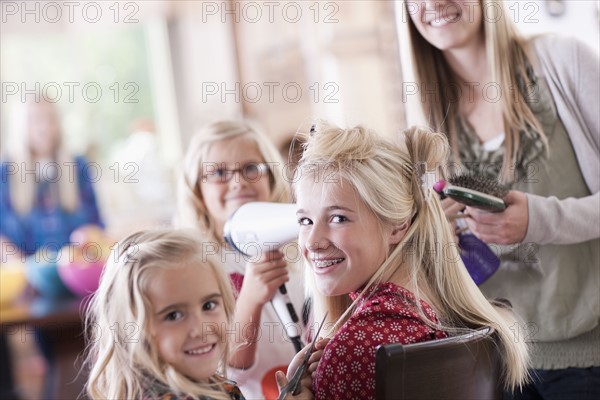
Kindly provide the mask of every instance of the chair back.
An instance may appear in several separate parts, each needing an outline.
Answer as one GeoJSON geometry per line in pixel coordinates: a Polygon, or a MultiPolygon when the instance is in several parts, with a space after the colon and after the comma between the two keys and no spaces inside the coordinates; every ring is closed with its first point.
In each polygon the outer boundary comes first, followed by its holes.
{"type": "Polygon", "coordinates": [[[494,400],[503,398],[501,379],[502,368],[493,328],[484,328],[464,335],[407,345],[397,344],[390,344],[379,346],[376,355],[376,399],[475,399],[480,400],[487,399],[494,400]]]}

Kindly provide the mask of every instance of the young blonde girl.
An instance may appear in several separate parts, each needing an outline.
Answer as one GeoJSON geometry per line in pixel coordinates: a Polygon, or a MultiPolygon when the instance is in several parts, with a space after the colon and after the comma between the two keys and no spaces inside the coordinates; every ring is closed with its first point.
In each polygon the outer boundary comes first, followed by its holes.
{"type": "Polygon", "coordinates": [[[316,399],[345,398],[373,399],[375,395],[375,351],[377,346],[386,343],[411,343],[430,340],[483,327],[494,327],[503,358],[505,386],[513,388],[525,382],[528,359],[526,344],[515,340],[511,328],[515,322],[511,312],[500,305],[492,304],[481,294],[462,263],[438,196],[431,190],[437,170],[447,155],[447,140],[440,134],[419,128],[408,129],[404,137],[405,150],[360,126],[345,130],[322,123],[309,137],[300,164],[301,177],[294,187],[297,200],[300,229],[299,242],[310,273],[307,281],[312,290],[317,321],[327,312],[331,339],[313,377],[313,388],[316,399]]]}
{"type": "Polygon", "coordinates": [[[224,333],[233,312],[234,302],[227,276],[202,254],[202,243],[189,233],[178,231],[159,230],[134,233],[116,245],[102,275],[100,284],[87,309],[86,328],[90,342],[88,360],[91,365],[89,380],[86,387],[88,395],[93,399],[165,399],[203,396],[218,399],[240,398],[237,388],[223,378],[228,350],[224,333]],[[172,358],[169,349],[164,346],[165,329],[171,329],[172,341],[179,344],[181,352],[204,346],[210,341],[215,344],[208,357],[195,362],[193,354],[184,354],[205,376],[185,376],[190,369],[164,361],[172,358]],[[172,293],[162,293],[164,300],[155,289],[164,289],[165,282],[176,286],[172,293]],[[192,293],[186,292],[186,282],[200,284],[192,293]],[[201,282],[212,283],[212,287],[201,282]]]}
{"type": "MultiPolygon", "coordinates": [[[[100,286],[87,307],[86,329],[90,343],[88,350],[88,359],[91,369],[86,389],[91,399],[146,399],[150,400],[237,399],[244,398],[235,383],[224,378],[229,351],[227,342],[235,303],[229,280],[224,271],[213,262],[203,249],[203,244],[192,231],[176,230],[154,230],[134,233],[116,245],[102,275],[100,286]]],[[[306,386],[311,380],[305,377],[300,395],[288,398],[309,399],[313,396],[306,386]]],[[[280,384],[286,384],[286,379],[280,376],[280,384]]]]}
{"type": "Polygon", "coordinates": [[[284,369],[295,354],[295,350],[269,301],[281,285],[289,281],[287,288],[295,309],[299,312],[303,304],[303,280],[299,269],[293,267],[293,263],[302,260],[298,252],[290,252],[293,257],[285,259],[280,251],[274,251],[252,258],[242,256],[226,245],[223,239],[223,229],[227,218],[243,204],[255,201],[290,202],[290,189],[287,180],[284,162],[270,140],[245,123],[232,121],[222,121],[208,125],[192,138],[184,162],[179,194],[180,224],[200,230],[206,246],[217,255],[223,269],[228,273],[238,292],[234,322],[234,329],[238,333],[235,339],[238,344],[229,361],[230,373],[249,398],[267,398],[276,397],[277,389],[273,376],[275,370],[284,369]],[[254,325],[254,329],[244,328],[254,325]]]}

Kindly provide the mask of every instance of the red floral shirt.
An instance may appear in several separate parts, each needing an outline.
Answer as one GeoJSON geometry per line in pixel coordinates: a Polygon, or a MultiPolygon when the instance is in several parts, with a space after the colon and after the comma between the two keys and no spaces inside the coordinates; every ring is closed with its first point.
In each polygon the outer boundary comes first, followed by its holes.
{"type": "MultiPolygon", "coordinates": [[[[424,323],[417,308],[414,295],[408,290],[388,282],[379,285],[373,288],[369,297],[359,302],[356,309],[348,320],[333,337],[326,347],[317,369],[313,375],[313,391],[317,400],[350,399],[375,399],[375,357],[377,345],[393,343],[407,344],[448,337],[446,332],[433,329],[424,323]]],[[[429,305],[421,301],[422,308],[431,320],[437,322],[437,317],[429,305]]],[[[354,292],[349,295],[354,301],[358,296],[359,292],[354,292]]]]}

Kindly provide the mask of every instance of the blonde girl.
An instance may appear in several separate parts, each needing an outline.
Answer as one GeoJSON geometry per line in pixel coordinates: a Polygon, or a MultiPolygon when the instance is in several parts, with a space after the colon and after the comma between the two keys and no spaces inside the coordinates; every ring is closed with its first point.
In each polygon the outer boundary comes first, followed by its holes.
{"type": "Polygon", "coordinates": [[[511,328],[516,321],[510,311],[487,301],[471,279],[461,260],[439,199],[431,190],[437,170],[447,155],[447,142],[441,134],[418,128],[407,130],[404,139],[405,150],[360,126],[345,130],[322,123],[309,137],[300,164],[301,178],[294,186],[298,208],[298,219],[301,226],[299,241],[310,275],[308,281],[314,297],[316,321],[327,311],[331,339],[313,377],[313,388],[316,399],[347,398],[375,399],[375,348],[384,343],[411,343],[430,340],[487,326],[495,329],[503,358],[504,371],[503,382],[507,388],[519,387],[527,378],[527,346],[521,341],[515,341],[511,328]]]}
{"type": "MultiPolygon", "coordinates": [[[[448,135],[453,157],[464,173],[489,176],[508,185],[511,190],[504,200],[508,207],[504,212],[491,214],[467,207],[469,229],[481,240],[494,245],[501,261],[499,270],[479,288],[486,296],[507,298],[527,324],[519,330],[519,337],[536,343],[531,356],[535,379],[520,393],[513,394],[514,398],[548,398],[547,393],[559,393],[568,398],[594,399],[600,396],[600,325],[600,269],[597,262],[600,257],[600,183],[597,176],[600,165],[600,92],[599,88],[600,64],[597,52],[575,39],[549,34],[526,38],[519,34],[504,1],[482,0],[477,2],[437,0],[404,3],[411,9],[408,25],[417,85],[429,93],[419,97],[421,107],[430,127],[448,135]]],[[[464,209],[462,205],[444,199],[444,207],[450,215],[464,209]]]]}
{"type": "Polygon", "coordinates": [[[53,246],[59,248],[69,241],[69,236],[75,229],[88,224],[103,226],[96,201],[87,160],[83,157],[70,155],[66,149],[57,106],[40,95],[36,100],[29,98],[19,109],[6,156],[1,163],[1,187],[0,216],[3,222],[0,231],[0,240],[10,241],[26,256],[34,253],[45,246],[53,246]]]}
{"type": "Polygon", "coordinates": [[[286,368],[295,353],[294,347],[288,339],[275,311],[269,302],[281,285],[288,282],[287,287],[295,310],[301,310],[303,303],[303,281],[300,270],[288,267],[288,262],[300,261],[301,257],[296,250],[291,258],[285,259],[280,250],[266,253],[257,258],[242,257],[223,242],[223,228],[228,217],[243,204],[255,201],[290,202],[290,190],[286,177],[285,164],[269,139],[244,122],[222,121],[208,125],[192,138],[184,162],[179,194],[180,224],[199,230],[208,249],[217,255],[223,269],[228,273],[238,292],[233,328],[237,333],[234,340],[239,344],[229,359],[230,373],[249,398],[266,398],[277,397],[277,388],[274,378],[274,371],[286,368]]]}
{"type": "Polygon", "coordinates": [[[228,349],[225,335],[234,307],[234,302],[227,276],[202,253],[202,243],[189,232],[158,230],[134,233],[119,243],[114,248],[102,274],[100,285],[87,308],[86,327],[90,344],[88,351],[88,361],[91,366],[89,380],[86,386],[87,394],[93,399],[168,399],[201,398],[230,399],[242,398],[236,386],[223,378],[228,349]]]}
{"type": "MultiPolygon", "coordinates": [[[[70,155],[66,148],[57,105],[49,101],[38,93],[33,97],[29,96],[26,102],[20,105],[0,163],[0,245],[2,249],[2,263],[6,262],[8,257],[24,259],[42,249],[58,249],[67,244],[73,231],[86,225],[103,226],[91,178],[95,172],[84,157],[70,155]]],[[[2,334],[0,349],[2,368],[2,381],[8,393],[14,389],[10,369],[10,351],[2,334]]],[[[48,340],[43,332],[36,330],[40,349],[49,364],[53,361],[52,347],[47,344],[48,340]]]]}

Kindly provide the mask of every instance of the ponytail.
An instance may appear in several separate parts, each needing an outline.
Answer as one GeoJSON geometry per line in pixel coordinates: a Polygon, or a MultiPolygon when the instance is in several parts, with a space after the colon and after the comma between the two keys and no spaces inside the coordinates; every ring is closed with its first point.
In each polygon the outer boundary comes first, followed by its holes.
{"type": "Polygon", "coordinates": [[[463,263],[456,243],[438,196],[427,197],[433,191],[431,187],[415,189],[414,183],[423,181],[423,170],[439,172],[448,155],[448,144],[444,135],[421,128],[411,128],[404,133],[404,139],[411,163],[420,168],[414,168],[418,178],[413,180],[413,190],[417,212],[412,228],[407,234],[407,240],[416,245],[413,252],[415,256],[410,267],[412,286],[418,289],[415,295],[419,296],[419,287],[423,287],[432,306],[441,316],[441,327],[437,327],[457,334],[469,330],[485,327],[494,328],[502,356],[505,388],[512,390],[526,382],[529,359],[527,345],[522,341],[516,342],[510,328],[517,322],[517,318],[507,306],[500,302],[490,303],[475,284],[463,263]]]}

